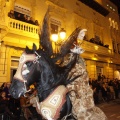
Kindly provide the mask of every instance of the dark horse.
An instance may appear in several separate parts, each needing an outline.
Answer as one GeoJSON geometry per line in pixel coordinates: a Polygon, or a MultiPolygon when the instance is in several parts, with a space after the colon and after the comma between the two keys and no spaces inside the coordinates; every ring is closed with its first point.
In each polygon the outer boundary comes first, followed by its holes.
{"type": "MultiPolygon", "coordinates": [[[[36,50],[36,46],[34,45],[33,44],[33,48],[31,51],[27,46],[25,50],[25,51],[20,58],[18,69],[13,79],[10,89],[10,93],[14,98],[18,98],[22,95],[24,95],[27,91],[27,87],[28,87],[35,82],[37,83],[38,87],[39,102],[46,101],[44,100],[49,98],[48,97],[57,89],[55,88],[59,88],[59,90],[58,92],[62,93],[62,97],[59,97],[63,100],[59,103],[60,108],[56,108],[57,111],[55,115],[55,119],[60,119],[60,120],[65,116],[70,114],[71,112],[71,103],[69,97],[67,93],[68,92],[65,86],[71,81],[67,80],[68,74],[71,69],[75,65],[76,61],[76,57],[74,57],[72,61],[68,64],[65,66],[61,67],[54,63],[51,58],[49,58],[45,52],[40,49],[36,50]],[[63,93],[62,91],[63,89],[63,93]]],[[[59,98],[55,97],[54,100],[58,99],[59,98]]],[[[46,111],[48,112],[47,109],[46,111]]],[[[42,112],[41,114],[43,114],[42,112]]]]}
{"type": "Polygon", "coordinates": [[[36,82],[37,84],[38,93],[40,105],[39,113],[41,114],[44,119],[48,119],[50,120],[54,119],[56,120],[60,120],[65,117],[65,118],[68,117],[68,119],[74,119],[73,115],[70,116],[72,108],[71,101],[70,101],[67,89],[65,86],[80,76],[78,76],[74,78],[68,78],[69,73],[76,63],[77,55],[74,55],[71,60],[67,65],[61,66],[60,64],[56,64],[56,61],[60,60],[63,57],[69,52],[73,42],[77,39],[78,34],[80,30],[79,28],[76,29],[66,41],[66,43],[62,45],[60,54],[56,55],[56,58],[53,54],[51,47],[50,40],[47,40],[50,38],[48,34],[48,25],[46,21],[47,20],[44,20],[43,31],[41,32],[40,39],[41,44],[42,48],[37,49],[35,44],[33,44],[33,48],[32,50],[27,47],[20,58],[19,65],[16,74],[14,75],[10,89],[10,93],[14,98],[18,98],[23,95],[27,92],[27,88],[32,84],[36,82]],[[69,116],[71,117],[73,118],[69,118],[69,116]]]}

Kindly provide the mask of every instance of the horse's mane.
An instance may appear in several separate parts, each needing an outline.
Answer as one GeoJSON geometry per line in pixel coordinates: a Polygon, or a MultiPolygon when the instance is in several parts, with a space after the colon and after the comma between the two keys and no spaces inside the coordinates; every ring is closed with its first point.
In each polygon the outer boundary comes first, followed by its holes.
{"type": "Polygon", "coordinates": [[[76,62],[77,56],[76,54],[73,59],[73,60],[66,65],[62,66],[60,65],[62,64],[56,64],[53,59],[53,58],[50,57],[47,52],[46,52],[41,49],[39,49],[38,52],[41,56],[42,55],[47,62],[47,63],[51,69],[52,72],[54,76],[55,80],[54,83],[55,81],[54,86],[62,85],[66,85],[65,86],[68,84],[68,80],[66,79],[68,79],[68,75],[69,71],[73,68],[76,62]]]}

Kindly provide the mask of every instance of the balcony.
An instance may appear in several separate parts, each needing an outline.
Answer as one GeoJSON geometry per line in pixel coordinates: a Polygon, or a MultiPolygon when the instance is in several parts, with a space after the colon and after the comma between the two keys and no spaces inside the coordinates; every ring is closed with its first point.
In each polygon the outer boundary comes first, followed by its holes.
{"type": "Polygon", "coordinates": [[[39,29],[39,27],[31,24],[27,23],[17,20],[9,18],[8,23],[8,32],[11,33],[20,35],[32,38],[37,39],[39,39],[38,35],[39,29]]]}
{"type": "Polygon", "coordinates": [[[113,55],[113,53],[111,49],[98,45],[87,41],[84,41],[82,45],[82,48],[87,52],[96,54],[108,57],[112,57],[113,55]]]}
{"type": "Polygon", "coordinates": [[[25,48],[27,43],[28,46],[31,46],[33,42],[38,45],[39,43],[39,26],[34,25],[24,22],[14,19],[7,17],[6,16],[6,20],[3,24],[3,22],[0,22],[0,29],[1,35],[0,37],[2,38],[0,38],[3,42],[4,40],[4,44],[9,46],[13,46],[16,47],[16,46],[21,48],[25,48]]]}

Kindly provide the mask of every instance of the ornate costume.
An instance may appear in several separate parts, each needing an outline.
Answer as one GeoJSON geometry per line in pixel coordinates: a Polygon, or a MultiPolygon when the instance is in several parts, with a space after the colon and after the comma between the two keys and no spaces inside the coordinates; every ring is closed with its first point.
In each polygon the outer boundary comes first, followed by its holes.
{"type": "MultiPolygon", "coordinates": [[[[89,85],[89,77],[86,68],[85,62],[83,58],[81,58],[80,54],[83,53],[84,50],[79,46],[75,46],[72,50],[71,48],[71,57],[73,53],[74,53],[78,54],[77,61],[75,66],[68,75],[74,77],[80,75],[77,79],[67,86],[69,90],[70,92],[71,90],[70,99],[71,99],[73,108],[72,107],[72,112],[76,118],[78,120],[107,120],[107,118],[100,108],[96,107],[94,103],[93,96],[93,91],[89,85]]],[[[82,33],[83,34],[79,33],[79,40],[82,39],[83,40],[85,34],[83,32],[87,31],[84,29],[83,28],[82,33]]]]}

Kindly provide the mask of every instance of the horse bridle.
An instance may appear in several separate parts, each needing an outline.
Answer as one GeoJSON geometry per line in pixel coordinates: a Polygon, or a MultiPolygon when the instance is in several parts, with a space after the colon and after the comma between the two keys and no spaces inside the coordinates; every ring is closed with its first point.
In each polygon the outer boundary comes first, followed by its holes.
{"type": "Polygon", "coordinates": [[[30,91],[29,89],[28,91],[26,86],[27,80],[23,78],[22,73],[23,65],[28,61],[32,61],[33,63],[34,64],[39,63],[39,59],[42,57],[35,51],[35,53],[33,54],[27,54],[24,52],[20,58],[19,60],[19,64],[16,74],[14,76],[15,79],[24,83],[24,88],[22,89],[26,92],[25,93],[30,91]]]}

